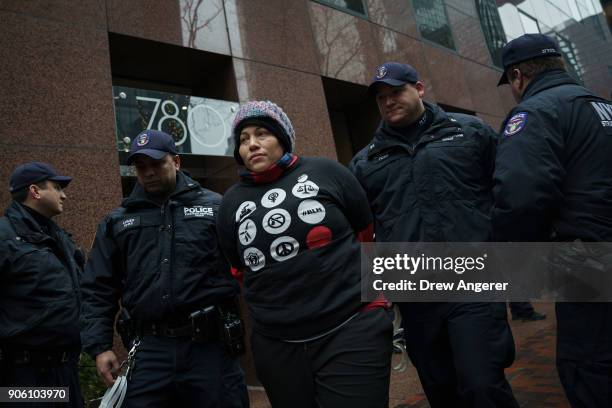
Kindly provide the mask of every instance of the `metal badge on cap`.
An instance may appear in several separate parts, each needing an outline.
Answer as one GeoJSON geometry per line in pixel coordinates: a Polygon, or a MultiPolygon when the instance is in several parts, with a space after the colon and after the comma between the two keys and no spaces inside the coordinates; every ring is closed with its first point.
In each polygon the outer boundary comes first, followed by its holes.
{"type": "Polygon", "coordinates": [[[139,147],[145,146],[149,141],[150,140],[148,135],[146,133],[141,135],[137,138],[136,145],[139,147]]]}
{"type": "Polygon", "coordinates": [[[384,65],[377,67],[376,77],[377,79],[381,79],[385,77],[388,72],[387,67],[384,65]]]}

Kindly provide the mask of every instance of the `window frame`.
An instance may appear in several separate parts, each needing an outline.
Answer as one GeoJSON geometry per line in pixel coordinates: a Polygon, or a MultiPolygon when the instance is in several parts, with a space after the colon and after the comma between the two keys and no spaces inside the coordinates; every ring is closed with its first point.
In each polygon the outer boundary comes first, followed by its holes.
{"type": "MultiPolygon", "coordinates": [[[[486,45],[489,52],[490,60],[493,67],[498,68],[503,72],[504,71],[503,66],[501,59],[501,51],[504,47],[499,48],[500,54],[499,61],[496,61],[494,57],[488,40],[480,13],[479,3],[486,0],[474,0],[474,3],[480,24],[481,31],[486,45]]],[[[500,23],[500,27],[503,34],[504,45],[508,42],[507,38],[508,38],[505,32],[497,6],[495,8],[500,23]]],[[[494,5],[496,0],[493,0],[494,5]]]]}
{"type": "Polygon", "coordinates": [[[359,12],[353,10],[349,8],[342,7],[335,4],[329,0],[310,0],[321,5],[332,8],[336,10],[350,14],[354,16],[362,19],[369,20],[367,1],[363,0],[359,0],[363,6],[364,10],[363,14],[359,12]]]}
{"type": "Polygon", "coordinates": [[[443,0],[439,0],[442,4],[442,6],[447,26],[449,27],[450,36],[452,43],[452,47],[449,47],[446,45],[425,37],[421,30],[419,21],[417,17],[416,9],[414,3],[415,0],[410,0],[410,5],[415,22],[420,36],[422,40],[447,50],[458,54],[457,44],[456,40],[454,36],[452,25],[449,18],[447,8],[447,3],[443,0]]]}

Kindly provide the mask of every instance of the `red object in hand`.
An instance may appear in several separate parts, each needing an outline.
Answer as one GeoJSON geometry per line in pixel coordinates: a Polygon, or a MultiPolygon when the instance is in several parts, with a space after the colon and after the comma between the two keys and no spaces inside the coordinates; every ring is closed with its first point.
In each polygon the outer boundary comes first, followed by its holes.
{"type": "Polygon", "coordinates": [[[237,280],[242,284],[243,282],[243,272],[240,270],[232,266],[230,269],[230,274],[237,280]]]}

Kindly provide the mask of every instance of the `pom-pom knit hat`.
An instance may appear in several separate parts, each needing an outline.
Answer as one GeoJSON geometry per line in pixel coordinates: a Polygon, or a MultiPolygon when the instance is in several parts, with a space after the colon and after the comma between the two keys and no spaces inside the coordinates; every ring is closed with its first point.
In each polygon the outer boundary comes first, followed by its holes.
{"type": "Polygon", "coordinates": [[[240,136],[241,130],[250,125],[262,126],[266,128],[278,138],[279,142],[284,148],[286,153],[292,153],[295,147],[295,133],[291,121],[280,107],[271,101],[251,101],[240,106],[232,125],[232,133],[235,141],[234,156],[236,160],[239,164],[244,164],[239,154],[240,136]]]}

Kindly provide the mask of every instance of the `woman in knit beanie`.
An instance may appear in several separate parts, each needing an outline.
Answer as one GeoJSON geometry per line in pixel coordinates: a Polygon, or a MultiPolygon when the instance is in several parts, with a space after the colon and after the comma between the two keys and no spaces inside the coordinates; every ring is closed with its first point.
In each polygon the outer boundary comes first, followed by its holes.
{"type": "Polygon", "coordinates": [[[290,120],[279,106],[269,101],[252,101],[241,106],[233,123],[234,155],[240,167],[240,181],[225,193],[217,219],[219,241],[223,251],[244,282],[244,297],[249,308],[252,331],[251,342],[257,373],[274,407],[387,407],[389,385],[392,327],[384,301],[361,303],[359,240],[372,240],[372,217],[366,196],[358,182],[345,167],[330,159],[295,156],[295,132],[290,120]]]}

